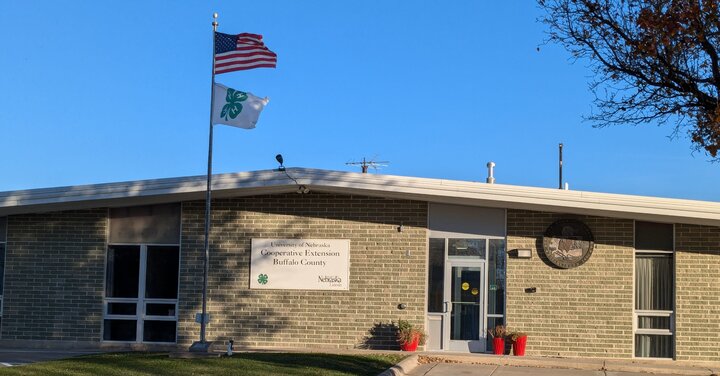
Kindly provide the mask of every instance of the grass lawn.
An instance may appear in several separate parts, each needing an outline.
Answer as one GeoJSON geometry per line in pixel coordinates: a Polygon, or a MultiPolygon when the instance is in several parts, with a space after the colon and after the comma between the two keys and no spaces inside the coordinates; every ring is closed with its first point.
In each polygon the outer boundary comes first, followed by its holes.
{"type": "Polygon", "coordinates": [[[324,375],[376,375],[401,360],[406,355],[349,355],[286,353],[237,353],[230,358],[172,359],[165,354],[155,353],[113,353],[109,354],[92,355],[15,367],[0,368],[0,375],[45,375],[49,376],[72,375],[105,375],[109,376],[146,375],[324,375]]]}

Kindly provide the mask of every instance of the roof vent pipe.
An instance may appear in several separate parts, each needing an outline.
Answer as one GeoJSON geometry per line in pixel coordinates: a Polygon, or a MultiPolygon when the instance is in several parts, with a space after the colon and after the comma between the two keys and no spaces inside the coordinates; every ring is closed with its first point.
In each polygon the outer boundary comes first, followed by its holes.
{"type": "Polygon", "coordinates": [[[559,184],[558,189],[563,189],[563,143],[559,143],[559,184]]]}
{"type": "Polygon", "coordinates": [[[486,180],[486,183],[490,184],[494,184],[495,180],[494,176],[493,175],[493,170],[495,166],[495,163],[491,161],[487,163],[488,171],[488,176],[486,180]]]}

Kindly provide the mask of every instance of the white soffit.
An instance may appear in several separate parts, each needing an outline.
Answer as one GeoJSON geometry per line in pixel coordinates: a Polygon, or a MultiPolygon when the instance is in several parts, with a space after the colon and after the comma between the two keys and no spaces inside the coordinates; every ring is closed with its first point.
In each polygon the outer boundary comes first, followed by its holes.
{"type": "MultiPolygon", "coordinates": [[[[296,168],[289,168],[287,173],[314,192],[352,194],[453,204],[535,210],[627,218],[654,221],[700,224],[720,226],[720,203],[712,202],[600,193],[460,181],[296,168]]],[[[5,192],[0,192],[0,215],[109,206],[126,206],[153,203],[205,199],[206,176],[186,177],[5,192]]],[[[294,192],[298,186],[283,173],[276,170],[215,175],[213,179],[213,197],[245,196],[289,192],[294,192]]]]}

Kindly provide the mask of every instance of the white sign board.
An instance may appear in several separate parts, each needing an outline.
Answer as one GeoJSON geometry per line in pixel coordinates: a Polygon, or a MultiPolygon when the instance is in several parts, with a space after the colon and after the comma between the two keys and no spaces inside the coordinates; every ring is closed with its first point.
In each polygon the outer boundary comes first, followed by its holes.
{"type": "Polygon", "coordinates": [[[349,290],[349,259],[350,241],[346,239],[252,239],[251,251],[250,284],[250,289],[282,289],[305,290],[349,290]]]}

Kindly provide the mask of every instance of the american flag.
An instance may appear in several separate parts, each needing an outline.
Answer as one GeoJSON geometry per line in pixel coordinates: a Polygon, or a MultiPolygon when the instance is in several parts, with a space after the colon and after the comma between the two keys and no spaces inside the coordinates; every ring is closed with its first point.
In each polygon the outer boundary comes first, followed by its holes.
{"type": "Polygon", "coordinates": [[[242,33],[237,35],[233,35],[215,32],[215,54],[214,58],[215,64],[215,73],[218,74],[241,70],[253,69],[262,67],[275,68],[277,61],[277,55],[266,47],[262,40],[262,35],[247,33],[242,33]]]}

